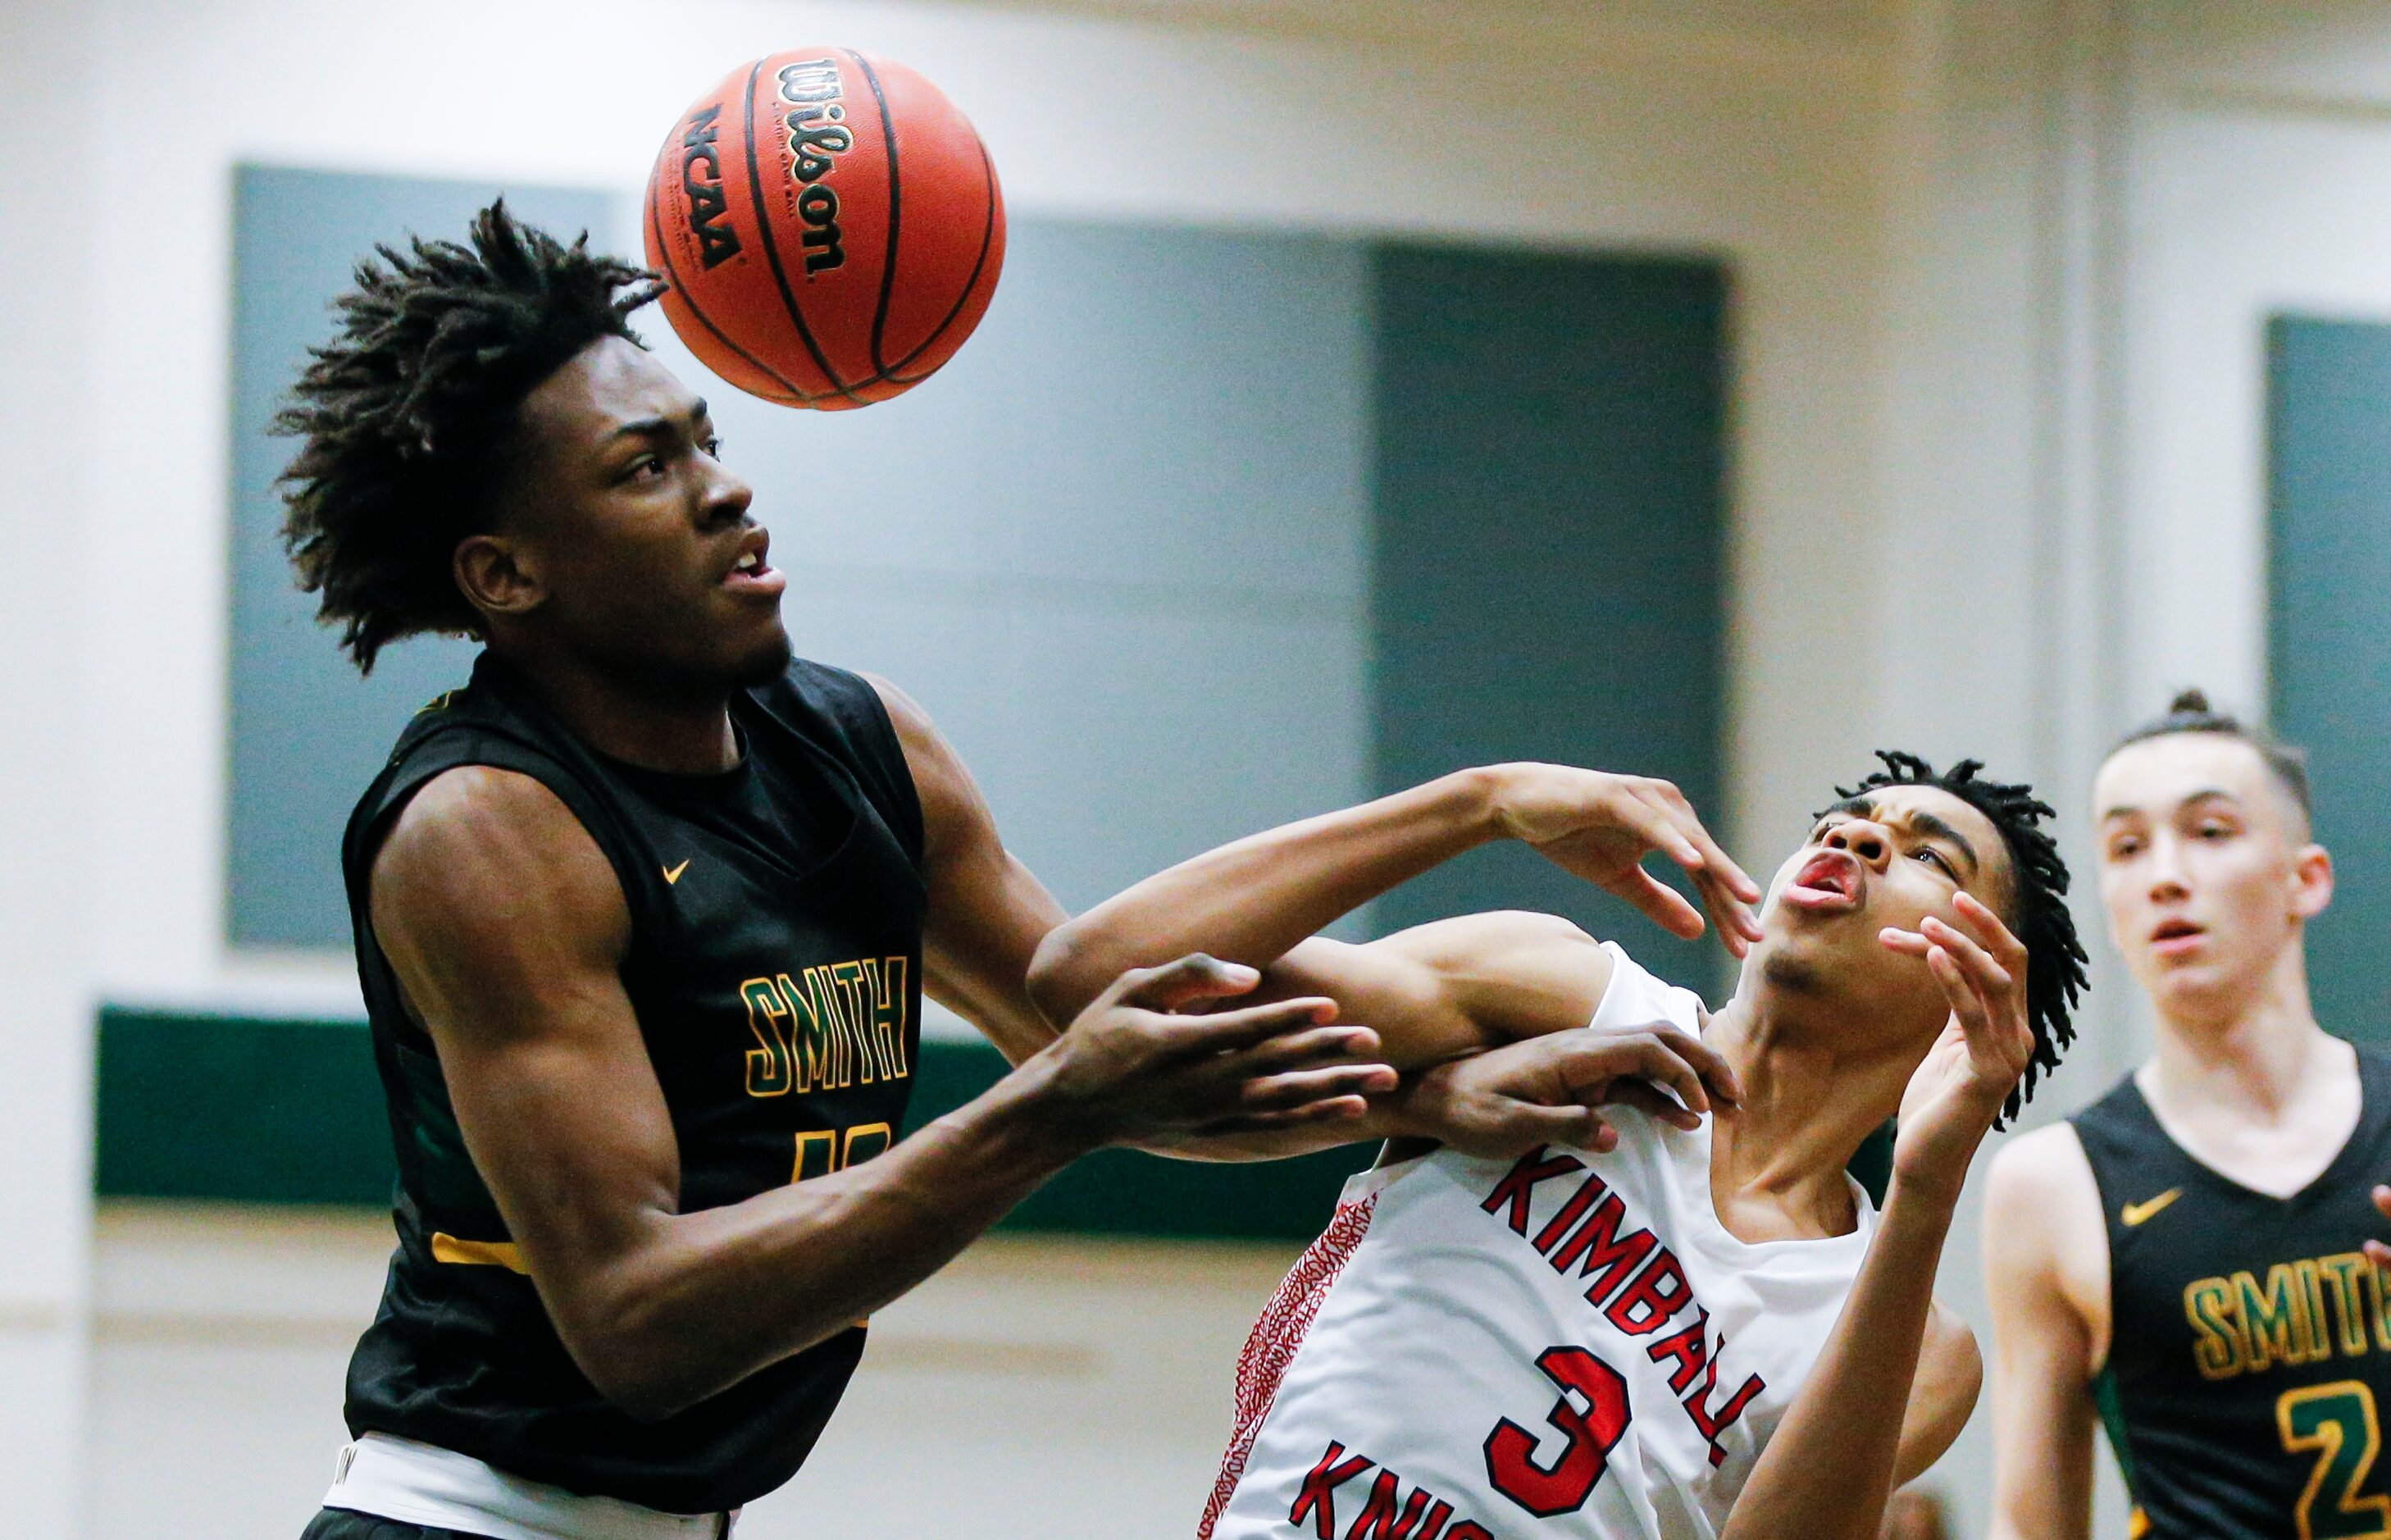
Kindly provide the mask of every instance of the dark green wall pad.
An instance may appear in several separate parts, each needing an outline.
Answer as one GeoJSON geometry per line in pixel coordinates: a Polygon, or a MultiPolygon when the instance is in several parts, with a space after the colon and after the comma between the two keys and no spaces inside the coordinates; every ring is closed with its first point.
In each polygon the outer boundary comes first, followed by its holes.
{"type": "Polygon", "coordinates": [[[2365,1041],[2391,1041],[2391,959],[2383,947],[2391,921],[2391,758],[2384,749],[2391,738],[2391,325],[2286,317],[2274,319],[2268,331],[2270,551],[2268,581],[2270,710],[2276,731],[2308,751],[2316,836],[2334,855],[2337,889],[2333,904],[2307,930],[2310,985],[2318,1020],[2335,1034],[2365,1041]]]}
{"type": "MultiPolygon", "coordinates": [[[[1726,277],[1715,263],[1390,244],[1376,251],[1374,665],[1376,784],[1389,792],[1468,764],[1533,758],[1659,775],[1674,781],[1707,816],[1715,816],[1722,787],[1726,277]]],[[[1558,912],[1623,943],[1656,971],[1697,988],[1722,977],[1715,942],[1678,943],[1617,903],[1517,847],[1491,847],[1417,879],[1376,906],[1376,924],[1389,929],[1460,912],[1513,906],[1558,912]]]]}
{"type": "MultiPolygon", "coordinates": [[[[109,1007],[99,1015],[96,1189],[100,1196],[387,1207],[395,1169],[368,1029],[357,1023],[227,1018],[109,1007]]],[[[1368,1163],[1374,1150],[1355,1147],[1283,1162],[1234,1165],[1163,1159],[1133,1152],[1105,1152],[1077,1164],[1021,1205],[1002,1227],[1015,1230],[1155,1236],[1301,1240],[1319,1233],[1346,1176],[1368,1163]]],[[[921,1045],[911,1128],[977,1096],[1004,1072],[1003,1058],[987,1045],[932,1042],[921,1045]]]]}

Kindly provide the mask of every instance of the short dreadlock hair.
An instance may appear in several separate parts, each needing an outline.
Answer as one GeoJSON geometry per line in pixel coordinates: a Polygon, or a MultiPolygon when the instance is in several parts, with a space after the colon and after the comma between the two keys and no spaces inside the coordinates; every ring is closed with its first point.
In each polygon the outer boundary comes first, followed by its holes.
{"type": "Polygon", "coordinates": [[[1851,788],[1838,788],[1838,796],[1849,800],[1892,785],[1927,785],[1950,793],[1984,815],[1999,833],[2010,857],[2013,894],[2010,922],[2027,951],[2027,1011],[2036,1043],[2021,1085],[2010,1093],[2004,1108],[2004,1119],[2014,1118],[2033,1094],[2039,1073],[2054,1068],[2074,1035],[2071,1013],[2087,983],[2087,958],[2064,899],[2071,875],[2053,838],[2041,824],[2056,816],[2053,808],[2035,796],[2029,785],[1980,779],[1981,761],[1965,758],[1941,773],[1919,755],[1879,749],[1881,767],[1851,788]]]}
{"type": "Polygon", "coordinates": [[[626,317],[663,291],[654,273],[589,251],[587,231],[569,246],[513,218],[499,199],[474,218],[468,245],[413,238],[406,253],[384,244],[355,269],[355,287],[335,301],[339,330],[330,343],[316,348],[274,430],[304,441],[280,480],[288,505],[283,537],[302,589],[320,593],[319,622],[342,627],[342,643],[363,673],[387,642],[421,632],[479,633],[479,618],[454,583],[450,561],[459,539],[486,530],[497,451],[512,434],[520,403],[542,382],[594,341],[614,336],[639,343],[626,317]]]}
{"type": "Polygon", "coordinates": [[[2178,692],[2164,714],[2122,737],[2111,753],[2151,739],[2182,733],[2205,733],[2239,740],[2254,749],[2281,785],[2290,794],[2304,817],[2310,813],[2310,786],[2305,750],[2277,738],[2264,727],[2247,723],[2232,715],[2214,709],[2204,691],[2194,688],[2178,692]]]}

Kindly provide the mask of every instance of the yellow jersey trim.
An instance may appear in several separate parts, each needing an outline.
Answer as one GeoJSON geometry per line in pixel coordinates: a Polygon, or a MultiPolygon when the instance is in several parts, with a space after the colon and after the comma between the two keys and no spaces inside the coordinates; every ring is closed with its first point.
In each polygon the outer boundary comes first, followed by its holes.
{"type": "Polygon", "coordinates": [[[435,1232],[432,1237],[432,1252],[435,1261],[449,1264],[499,1266],[516,1274],[527,1275],[527,1269],[521,1260],[518,1248],[514,1243],[462,1240],[444,1233],[435,1232]]]}

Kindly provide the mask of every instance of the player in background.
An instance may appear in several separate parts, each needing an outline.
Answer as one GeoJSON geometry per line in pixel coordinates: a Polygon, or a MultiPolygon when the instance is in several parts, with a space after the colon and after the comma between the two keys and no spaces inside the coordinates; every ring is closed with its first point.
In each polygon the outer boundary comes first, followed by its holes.
{"type": "MultiPolygon", "coordinates": [[[[1377,1028],[1388,1058],[1402,1068],[1535,1034],[1645,1037],[1662,1056],[1645,1085],[1614,1090],[1609,1127],[1512,1161],[1404,1145],[1350,1184],[1330,1227],[1292,1273],[1249,1342],[1239,1369],[1237,1429],[1199,1533],[1212,1540],[1486,1540],[1494,1535],[1875,1539],[1891,1489],[1938,1458],[1971,1411],[1981,1371],[1971,1335],[1931,1299],[1936,1263],[1972,1152],[2005,1105],[2011,1112],[2066,1042],[2083,957],[2062,899],[2068,876],[2028,790],[1889,754],[1884,768],[1838,801],[1777,872],[1732,999],[1707,1018],[1696,998],[1552,916],[1498,912],[1428,925],[1356,948],[1307,937],[1376,889],[1320,831],[1299,824],[1196,858],[1069,922],[1043,945],[1032,986],[1057,1014],[1074,1008],[1117,967],[1194,946],[1264,969],[1270,989],[1332,995],[1377,1028]],[[1899,1110],[1892,1182],[1880,1215],[1844,1170],[1861,1142],[1899,1110]]],[[[1545,1093],[1557,1103],[1596,1089],[1557,1074],[1545,1093]]]]}
{"type": "MultiPolygon", "coordinates": [[[[494,205],[464,245],[422,242],[365,265],[281,422],[303,442],[289,474],[291,555],[361,669],[390,641],[421,631],[466,632],[485,644],[471,682],[419,712],[352,818],[342,849],[360,968],[399,1164],[396,1249],[380,1313],[351,1360],[346,1417],[353,1437],[312,1539],[719,1537],[738,1506],[776,1487],[807,1457],[862,1353],[865,1317],[931,1274],[1042,1181],[1088,1150],[1134,1141],[1214,1154],[1273,1154],[1350,1137],[1340,1123],[1395,1084],[1365,1028],[1325,1026],[1329,1002],[1296,999],[1196,1016],[1170,1012],[1250,990],[1254,973],[1196,957],[1115,975],[1059,1036],[1027,994],[1029,959],[1062,912],[1004,847],[968,772],[920,708],[889,685],[793,656],[750,489],[725,467],[703,402],[637,344],[626,317],[656,293],[650,275],[520,226],[494,205]],[[901,1139],[924,990],[977,1025],[1019,1068],[983,1097],[901,1139]]],[[[1693,871],[1731,943],[1740,945],[1756,893],[1683,805],[1603,774],[1519,765],[1464,772],[1322,822],[1385,884],[1495,838],[1522,837],[1693,935],[1703,923],[1682,900],[1660,901],[1635,861],[1656,848],[1693,871]]],[[[1506,1097],[1499,1066],[1476,1061],[1407,1124],[1464,1139],[1522,1140],[1573,1115],[1506,1097]]]]}
{"type": "Polygon", "coordinates": [[[2370,1190],[2391,1168],[2391,1059],[2327,1033],[2310,1009],[2303,931],[2333,897],[2333,861],[2310,835],[2307,777],[2299,753],[2187,692],[2112,752],[2093,783],[2101,892],[2113,938],[2154,1009],[2154,1055],[2075,1118],[2017,1138],[1992,1163],[1984,1242],[1995,1322],[1996,1535],[2005,1540],[2077,1540],[2089,1534],[2093,1424],[2101,1419],[2133,1495],[2133,1534],[2242,1540],[2385,1534],[2391,1519],[2377,1457],[2391,1378],[2391,1331],[2378,1275],[2360,1249],[2380,1225],[2370,1190]]]}

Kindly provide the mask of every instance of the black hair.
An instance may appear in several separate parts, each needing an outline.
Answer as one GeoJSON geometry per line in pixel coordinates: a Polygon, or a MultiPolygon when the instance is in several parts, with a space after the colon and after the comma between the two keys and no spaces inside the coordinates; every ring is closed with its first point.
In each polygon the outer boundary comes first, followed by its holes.
{"type": "Polygon", "coordinates": [[[2281,741],[2263,727],[2245,723],[2232,715],[2216,710],[2204,692],[2195,688],[2182,691],[2172,699],[2165,713],[2129,732],[2117,743],[2110,753],[2155,738],[2182,733],[2207,733],[2239,740],[2254,749],[2279,783],[2290,793],[2305,818],[2310,813],[2310,785],[2304,749],[2281,741]]]}
{"type": "Polygon", "coordinates": [[[1983,814],[1999,833],[2010,858],[2013,896],[2009,922],[2028,952],[2026,989],[2028,1016],[2036,1044],[2020,1085],[2011,1092],[2004,1106],[2004,1119],[2015,1118],[2034,1092],[2039,1073],[2054,1069],[2075,1035],[2071,1014],[2087,984],[2087,958],[2065,899],[2071,875],[2053,838],[2042,825],[2057,815],[2025,785],[1980,779],[1981,762],[1965,758],[1941,773],[1919,755],[1880,749],[1876,754],[1883,767],[1850,788],[1838,788],[1838,796],[1852,800],[1881,788],[1901,785],[1930,785],[1958,797],[1983,814]]]}
{"type": "Polygon", "coordinates": [[[363,673],[387,642],[421,632],[479,633],[479,617],[455,584],[450,564],[459,540],[486,528],[498,450],[511,434],[523,398],[588,345],[608,336],[639,343],[626,317],[664,290],[655,274],[589,250],[587,231],[569,246],[515,219],[498,200],[475,216],[468,245],[413,238],[406,253],[384,244],[355,269],[355,287],[334,301],[339,329],[331,343],[315,349],[274,429],[304,441],[279,482],[286,489],[285,546],[303,590],[320,593],[319,622],[342,627],[342,643],[363,673]]]}

